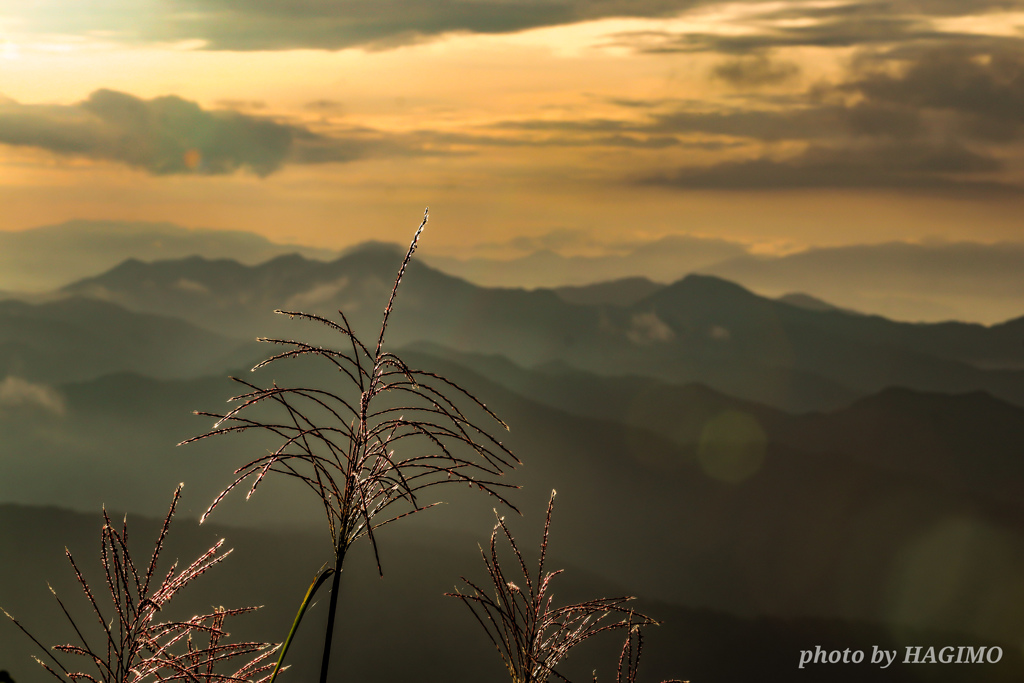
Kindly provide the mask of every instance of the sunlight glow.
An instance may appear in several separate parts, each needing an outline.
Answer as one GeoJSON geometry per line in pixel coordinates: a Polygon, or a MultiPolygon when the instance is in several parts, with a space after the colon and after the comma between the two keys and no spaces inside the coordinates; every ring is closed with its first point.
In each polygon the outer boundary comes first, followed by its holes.
{"type": "Polygon", "coordinates": [[[933,20],[932,23],[937,30],[953,33],[962,33],[1020,38],[1024,29],[1024,12],[1000,12],[974,16],[953,17],[933,20]]]}

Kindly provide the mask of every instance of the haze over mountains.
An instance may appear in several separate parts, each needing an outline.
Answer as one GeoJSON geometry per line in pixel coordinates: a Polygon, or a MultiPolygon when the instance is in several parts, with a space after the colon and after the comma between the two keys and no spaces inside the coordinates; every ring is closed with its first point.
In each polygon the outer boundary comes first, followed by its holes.
{"type": "MultiPolygon", "coordinates": [[[[1024,270],[1024,245],[1016,243],[927,242],[914,244],[902,242],[811,249],[781,256],[751,253],[746,245],[719,239],[681,235],[638,244],[607,245],[604,256],[565,256],[545,248],[521,255],[528,244],[489,249],[487,257],[457,258],[432,250],[429,244],[417,255],[422,262],[486,287],[588,287],[593,284],[632,277],[632,284],[620,284],[611,289],[618,301],[678,280],[690,273],[714,274],[772,298],[794,293],[811,294],[833,305],[900,320],[932,322],[954,320],[995,324],[1019,316],[1024,308],[1024,287],[1018,274],[1024,270]]],[[[339,251],[272,243],[255,233],[185,228],[168,223],[79,220],[17,232],[0,233],[0,297],[6,292],[37,292],[54,289],[105,271],[130,257],[146,262],[200,255],[210,259],[229,258],[250,266],[290,252],[326,262],[338,257],[339,251]]]]}
{"type": "MultiPolygon", "coordinates": [[[[976,601],[1018,591],[1016,580],[1024,570],[1024,518],[1018,432],[1024,411],[984,395],[883,395],[830,414],[794,416],[695,386],[647,385],[622,391],[623,381],[588,376],[513,390],[450,361],[412,351],[402,354],[413,366],[435,369],[481,397],[512,426],[503,441],[526,462],[506,480],[524,486],[514,499],[535,526],[550,488],[559,490],[559,551],[562,556],[645,597],[748,615],[843,617],[881,621],[893,618],[922,627],[964,630],[1003,640],[1024,631],[1024,617],[1010,600],[979,614],[976,601]],[[928,573],[933,554],[951,552],[961,571],[945,588],[959,599],[912,600],[915,583],[928,573]],[[539,402],[531,397],[547,386],[563,390],[539,402]]],[[[209,428],[209,420],[190,415],[192,409],[217,410],[233,390],[224,377],[171,381],[122,374],[49,388],[62,400],[59,412],[31,402],[4,408],[0,421],[5,435],[1,494],[5,500],[95,510],[102,506],[159,515],[168,491],[184,478],[190,494],[184,515],[197,515],[229,480],[231,470],[272,445],[261,440],[222,438],[175,449],[173,444],[209,428]]],[[[321,513],[299,486],[269,481],[251,501],[230,497],[216,519],[239,525],[278,528],[286,524],[319,525],[321,513]]],[[[450,504],[429,512],[411,523],[477,535],[487,528],[493,502],[459,488],[441,493],[450,504]]],[[[280,385],[324,383],[323,369],[297,366],[271,373],[280,385]]],[[[245,377],[269,383],[270,370],[245,377]]]]}
{"type": "Polygon", "coordinates": [[[229,257],[243,263],[258,263],[284,253],[300,253],[311,258],[330,258],[336,255],[330,251],[296,245],[275,244],[263,237],[250,232],[206,229],[189,229],[167,222],[78,220],[16,232],[0,232],[0,289],[21,292],[34,292],[54,289],[75,280],[104,271],[129,258],[148,260],[178,258],[201,253],[210,258],[229,257]]]}
{"type": "MultiPolygon", "coordinates": [[[[462,351],[500,354],[525,367],[553,362],[604,375],[639,374],[678,382],[701,381],[730,394],[793,410],[833,408],[893,384],[928,391],[962,392],[981,390],[1024,406],[1024,318],[989,327],[965,323],[909,324],[834,310],[817,310],[766,299],[716,277],[690,275],[627,306],[570,304],[550,290],[483,289],[414,261],[407,272],[408,288],[402,292],[405,313],[395,319],[389,337],[396,345],[425,340],[462,351]]],[[[101,275],[69,285],[62,290],[70,295],[94,297],[132,309],[178,317],[227,337],[286,336],[295,332],[286,319],[268,314],[275,306],[290,310],[345,311],[356,330],[371,335],[380,310],[366,301],[384,301],[391,284],[380,275],[397,267],[399,255],[391,248],[373,244],[330,262],[311,262],[292,254],[255,266],[195,258],[149,264],[130,260],[101,275]]],[[[305,334],[322,344],[328,331],[307,325],[305,334]]]]}
{"type": "Polygon", "coordinates": [[[0,301],[0,374],[47,382],[71,381],[94,378],[112,372],[133,371],[163,378],[186,377],[209,373],[253,356],[255,343],[228,338],[173,317],[131,312],[114,304],[82,297],[68,297],[40,304],[31,304],[16,300],[0,301]]]}
{"type": "Polygon", "coordinates": [[[750,253],[739,244],[691,237],[670,237],[604,257],[564,257],[548,250],[508,260],[485,258],[463,260],[428,255],[424,260],[447,272],[487,286],[530,286],[553,287],[584,285],[605,280],[642,276],[659,283],[669,284],[692,272],[719,276],[773,298],[796,292],[814,295],[836,305],[899,320],[933,322],[952,319],[993,324],[1019,315],[1024,306],[1024,245],[1017,243],[932,242],[917,244],[902,242],[815,248],[780,256],[750,253]]]}
{"type": "MultiPolygon", "coordinates": [[[[731,642],[772,643],[779,672],[794,667],[797,650],[822,641],[848,646],[913,630],[934,645],[954,632],[990,643],[1017,643],[1024,633],[1024,317],[988,326],[972,323],[913,324],[841,310],[808,295],[775,301],[715,276],[691,274],[664,285],[636,279],[555,290],[482,287],[431,267],[416,256],[398,294],[387,340],[411,365],[443,374],[483,399],[512,429],[501,437],[525,465],[506,476],[525,515],[514,527],[533,540],[550,489],[559,490],[554,553],[587,576],[582,584],[639,595],[669,620],[663,648],[686,635],[696,669],[677,669],[652,654],[651,674],[731,681],[741,674],[701,657],[731,642]]],[[[336,345],[339,337],[324,326],[271,313],[276,308],[328,315],[341,308],[360,335],[373,339],[402,254],[389,245],[368,244],[328,261],[283,254],[251,265],[227,258],[130,259],[35,299],[0,301],[0,500],[0,514],[34,528],[81,524],[67,512],[32,513],[44,504],[96,514],[100,507],[159,516],[174,485],[185,479],[189,496],[180,516],[197,517],[240,465],[277,444],[227,436],[175,449],[174,444],[210,428],[193,410],[223,411],[228,397],[245,389],[225,379],[230,373],[263,385],[331,386],[332,367],[288,362],[250,374],[246,369],[281,347],[254,342],[257,335],[336,345]]],[[[267,544],[266,530],[318,529],[321,514],[299,487],[270,480],[252,500],[230,496],[214,521],[246,527],[241,543],[267,544]]],[[[449,504],[410,519],[409,534],[445,547],[454,540],[483,541],[493,518],[493,501],[455,488],[440,493],[449,504]]],[[[943,670],[946,680],[1010,680],[1023,666],[1015,660],[984,675],[943,670]]],[[[380,602],[383,612],[401,609],[405,587],[380,602]]],[[[477,680],[487,665],[472,658],[463,680],[477,680]]],[[[432,582],[437,574],[433,561],[417,564],[432,582]]],[[[913,680],[918,674],[903,668],[891,680],[913,680]]],[[[0,585],[0,606],[9,603],[7,578],[0,585]]],[[[385,657],[387,642],[364,645],[385,657]]],[[[856,671],[827,678],[857,680],[856,671]]]]}

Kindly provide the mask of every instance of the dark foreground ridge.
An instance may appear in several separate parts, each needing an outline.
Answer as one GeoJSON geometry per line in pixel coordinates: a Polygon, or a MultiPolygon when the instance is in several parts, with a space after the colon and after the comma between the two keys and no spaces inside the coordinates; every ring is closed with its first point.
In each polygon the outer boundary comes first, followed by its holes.
{"type": "MultiPolygon", "coordinates": [[[[830,683],[999,683],[1024,680],[1024,666],[1019,649],[999,639],[928,629],[908,629],[885,623],[827,618],[743,617],[656,600],[638,599],[635,608],[663,622],[645,633],[641,676],[654,682],[674,675],[700,683],[771,681],[830,683]],[[925,663],[928,648],[1002,648],[997,663],[925,663]],[[811,663],[799,668],[802,651],[863,651],[861,663],[811,663]],[[898,653],[886,668],[871,662],[875,648],[898,653]],[[920,646],[920,664],[905,663],[907,649],[920,646]]],[[[350,568],[362,590],[345,596],[351,608],[340,627],[347,652],[365,655],[349,658],[348,679],[387,683],[416,680],[425,683],[470,683],[498,678],[502,667],[475,623],[441,595],[478,564],[477,537],[422,527],[394,527],[383,547],[388,571],[380,580],[368,548],[355,553],[350,568]]],[[[257,596],[264,608],[237,621],[231,635],[239,639],[281,638],[282,626],[293,617],[293,601],[309,584],[309,567],[316,567],[315,536],[208,525],[199,527],[183,518],[177,521],[168,540],[167,558],[191,556],[212,539],[225,537],[234,554],[181,597],[180,614],[190,615],[210,604],[243,604],[257,596]]],[[[21,549],[18,564],[0,564],[0,586],[18,586],[24,589],[0,596],[2,607],[26,620],[45,644],[65,642],[74,635],[61,628],[60,612],[46,586],[50,582],[61,596],[73,596],[79,589],[63,555],[64,545],[85,558],[95,546],[96,515],[73,513],[57,509],[0,504],[0,547],[21,549]],[[56,538],[52,543],[29,542],[39,538],[56,538]]],[[[565,660],[564,674],[572,681],[589,681],[594,668],[605,681],[615,666],[620,643],[593,639],[565,660]]],[[[35,647],[6,620],[0,623],[0,658],[19,682],[43,681],[45,672],[31,659],[35,647]]],[[[551,565],[566,568],[555,600],[565,604],[591,595],[621,595],[623,588],[553,555],[551,565]]],[[[320,641],[309,638],[297,642],[289,680],[310,680],[314,675],[320,641]]],[[[135,541],[144,549],[158,531],[157,521],[130,514],[135,541]]],[[[324,617],[322,604],[311,612],[312,618],[324,617]]],[[[0,675],[0,683],[13,683],[10,676],[0,675]]]]}

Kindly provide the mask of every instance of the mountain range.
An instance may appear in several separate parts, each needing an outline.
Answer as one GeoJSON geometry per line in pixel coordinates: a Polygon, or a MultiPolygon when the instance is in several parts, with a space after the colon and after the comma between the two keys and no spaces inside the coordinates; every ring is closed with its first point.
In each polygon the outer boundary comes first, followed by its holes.
{"type": "Polygon", "coordinates": [[[97,299],[82,297],[68,297],[37,304],[13,300],[0,301],[0,375],[14,376],[37,381],[54,382],[94,378],[112,372],[131,370],[159,377],[197,376],[235,364],[252,356],[255,344],[228,338],[177,318],[131,311],[97,299]]]}
{"type": "MultiPolygon", "coordinates": [[[[408,363],[441,373],[481,398],[511,426],[503,440],[526,464],[504,479],[523,488],[512,498],[534,526],[550,489],[559,490],[559,548],[566,559],[647,598],[746,615],[864,619],[972,632],[994,638],[1015,638],[1024,631],[1024,618],[1009,600],[978,614],[975,601],[1011,591],[1024,570],[1024,513],[1018,431],[1024,411],[983,394],[956,396],[885,393],[834,413],[794,416],[696,386],[646,385],[631,393],[622,380],[589,375],[510,390],[508,376],[493,380],[451,361],[411,349],[402,352],[408,363]],[[939,555],[960,567],[938,600],[914,598],[915,586],[939,555]],[[561,387],[561,393],[543,394],[544,387],[561,387]]],[[[176,449],[172,444],[209,429],[209,421],[189,415],[192,410],[219,410],[233,390],[227,379],[157,380],[130,373],[56,386],[64,408],[60,413],[29,405],[0,412],[0,427],[5,435],[0,466],[0,499],[27,504],[57,504],[83,510],[114,508],[157,514],[167,491],[184,479],[194,502],[181,513],[196,516],[230,480],[230,471],[275,445],[265,440],[219,437],[176,449]]],[[[252,501],[229,497],[215,515],[219,521],[248,526],[317,525],[323,513],[300,486],[268,481],[252,501]]],[[[490,518],[493,501],[456,487],[441,494],[449,504],[409,521],[417,527],[474,533],[490,518]]],[[[318,386],[325,378],[316,364],[261,370],[246,379],[286,386],[318,386]]]]}
{"type": "Polygon", "coordinates": [[[136,258],[149,261],[203,254],[210,258],[229,257],[244,263],[255,264],[284,253],[300,253],[310,258],[335,258],[337,253],[327,250],[295,245],[276,244],[251,232],[205,229],[191,229],[167,222],[86,220],[70,220],[62,223],[13,232],[0,232],[0,288],[16,292],[48,291],[78,279],[104,271],[129,258],[136,258]]]}
{"type": "MultiPolygon", "coordinates": [[[[1024,308],[1024,291],[1017,275],[1024,267],[1024,246],[1020,243],[906,242],[810,248],[787,254],[753,253],[748,245],[707,237],[676,234],[651,241],[589,246],[602,255],[572,256],[545,249],[543,241],[512,245],[492,245],[486,257],[458,258],[426,247],[416,258],[443,271],[485,287],[566,288],[570,290],[620,279],[633,281],[631,296],[676,281],[691,273],[714,275],[737,283],[765,296],[774,297],[809,292],[837,307],[881,315],[896,320],[931,322],[958,320],[993,324],[1018,316],[1024,308]],[[636,285],[643,278],[651,284],[636,285]]],[[[200,255],[210,259],[229,258],[251,266],[283,254],[298,253],[310,259],[326,261],[339,257],[340,251],[274,243],[251,232],[186,228],[170,223],[131,221],[74,220],[59,224],[0,234],[0,292],[44,292],[105,271],[130,257],[146,262],[200,255]]],[[[616,286],[618,297],[628,288],[616,286]]]]}
{"type": "Polygon", "coordinates": [[[1024,243],[923,242],[919,243],[898,242],[811,248],[788,254],[753,253],[741,245],[708,238],[677,236],[624,248],[609,256],[564,256],[548,250],[511,258],[498,257],[463,259],[428,254],[425,261],[449,273],[485,286],[572,287],[619,279],[644,277],[657,283],[672,283],[691,273],[713,275],[735,282],[766,296],[776,297],[792,293],[811,293],[840,307],[882,315],[895,320],[934,322],[956,320],[995,323],[1018,316],[1024,308],[1024,287],[1018,274],[1024,270],[1024,243]]]}
{"type": "MultiPolygon", "coordinates": [[[[701,381],[723,392],[790,410],[832,409],[891,385],[938,392],[983,391],[1024,406],[1024,317],[991,326],[963,323],[915,324],[768,299],[716,277],[691,275],[627,305],[568,303],[554,291],[479,287],[413,261],[398,300],[403,315],[394,318],[388,337],[398,345],[424,340],[461,351],[500,354],[525,367],[553,363],[604,375],[637,374],[679,382],[701,381]]],[[[370,336],[386,300],[401,255],[386,247],[373,245],[329,262],[309,261],[292,254],[254,266],[197,257],[152,263],[130,260],[105,273],[64,287],[65,294],[97,298],[134,310],[178,317],[227,337],[295,335],[295,326],[268,313],[274,308],[328,315],[341,308],[357,331],[370,336]]],[[[303,334],[317,343],[330,343],[329,330],[306,327],[303,334]]]]}
{"type": "MultiPolygon", "coordinates": [[[[810,295],[767,298],[716,276],[691,274],[666,285],[637,279],[551,289],[481,287],[414,259],[405,274],[387,329],[387,346],[414,366],[440,373],[482,399],[511,427],[501,438],[525,463],[506,476],[524,518],[509,521],[518,535],[535,536],[549,491],[559,490],[553,548],[595,590],[635,593],[667,622],[661,646],[651,637],[649,675],[725,681],[788,675],[800,649],[830,643],[969,642],[1016,643],[1024,634],[1024,465],[1024,317],[995,324],[900,322],[840,308],[810,295]],[[763,670],[728,655],[740,642],[763,654],[763,670]],[[661,648],[689,659],[654,654],[661,648]]],[[[337,346],[340,337],[326,326],[270,312],[276,308],[346,318],[361,337],[374,340],[403,253],[372,243],[328,261],[283,254],[252,265],[225,258],[132,259],[31,300],[0,300],[0,501],[8,547],[83,529],[80,517],[40,506],[159,515],[173,486],[184,479],[190,495],[179,516],[194,519],[230,480],[232,470],[277,445],[262,439],[224,436],[177,448],[172,445],[209,429],[211,420],[190,415],[193,410],[221,412],[228,397],[247,390],[225,378],[231,374],[262,385],[332,387],[334,367],[289,360],[249,374],[248,368],[281,347],[254,341],[261,336],[337,346]]],[[[435,577],[433,545],[447,549],[487,537],[494,501],[454,487],[441,495],[449,504],[412,517],[394,545],[433,559],[400,560],[392,597],[352,597],[375,628],[400,639],[385,616],[408,608],[428,616],[437,609],[408,596],[421,576],[435,577]]],[[[301,593],[309,576],[293,577],[281,557],[306,557],[285,539],[316,532],[322,512],[297,484],[270,480],[250,501],[231,495],[213,517],[259,551],[274,548],[268,569],[301,593]]],[[[864,680],[861,669],[808,672],[806,680],[864,680]]],[[[39,575],[33,559],[25,571],[5,565],[1,589],[39,575]]],[[[474,658],[444,680],[478,680],[488,665],[474,658]]],[[[359,669],[365,681],[407,675],[391,660],[381,669],[359,669]]],[[[988,680],[948,668],[919,674],[930,680],[988,680]]],[[[1020,676],[1016,658],[1011,667],[986,672],[995,681],[1020,676]]],[[[416,657],[444,669],[447,656],[436,649],[416,657]]],[[[904,667],[877,680],[913,680],[919,673],[904,667]]],[[[253,580],[251,588],[276,600],[282,589],[253,580]]],[[[435,633],[423,641],[434,648],[450,647],[435,633]]],[[[388,648],[353,637],[368,653],[388,648]]]]}

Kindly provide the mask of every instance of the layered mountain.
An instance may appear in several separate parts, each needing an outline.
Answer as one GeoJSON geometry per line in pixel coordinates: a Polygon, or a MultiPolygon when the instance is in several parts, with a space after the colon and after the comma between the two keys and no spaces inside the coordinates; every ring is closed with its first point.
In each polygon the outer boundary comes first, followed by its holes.
{"type": "MultiPolygon", "coordinates": [[[[819,310],[761,297],[731,283],[709,276],[689,276],[627,305],[569,303],[552,290],[490,289],[478,287],[413,261],[398,297],[388,337],[395,344],[425,340],[463,351],[501,354],[522,365],[557,363],[605,375],[639,374],[681,382],[700,381],[726,393],[793,410],[831,409],[892,385],[928,391],[959,392],[982,390],[1024,406],[1024,317],[994,326],[961,323],[911,324],[829,309],[819,310]]],[[[375,336],[401,255],[393,249],[375,245],[324,264],[289,255],[255,266],[196,258],[151,264],[130,260],[105,274],[70,285],[66,293],[101,298],[135,310],[178,316],[222,334],[233,336],[302,336],[318,343],[331,343],[333,335],[315,325],[299,327],[269,313],[274,308],[331,315],[341,308],[360,335],[375,336]]]]}
{"type": "MultiPolygon", "coordinates": [[[[644,243],[605,245],[603,255],[567,256],[550,249],[572,247],[571,241],[520,240],[520,244],[493,245],[489,257],[461,259],[430,251],[430,245],[417,257],[441,270],[486,287],[520,287],[589,288],[593,283],[622,279],[671,283],[691,273],[717,275],[771,297],[791,292],[809,292],[839,306],[911,321],[969,320],[996,323],[1018,315],[1024,308],[1024,293],[1016,276],[1024,266],[1024,250],[1019,243],[986,244],[963,242],[894,243],[813,248],[779,257],[752,253],[748,245],[710,238],[676,235],[644,243]]],[[[187,228],[167,222],[75,220],[59,224],[0,234],[0,290],[19,292],[48,290],[103,271],[130,257],[148,262],[202,255],[208,258],[230,258],[252,265],[289,252],[324,261],[337,258],[338,252],[298,245],[278,244],[250,232],[187,228]]]]}
{"type": "Polygon", "coordinates": [[[566,256],[551,249],[551,245],[539,244],[523,246],[536,249],[521,256],[521,250],[500,249],[491,257],[461,259],[428,252],[422,257],[425,262],[444,271],[486,287],[565,287],[584,286],[597,282],[642,276],[658,282],[673,282],[688,273],[711,267],[716,264],[745,256],[748,252],[746,245],[725,240],[687,235],[671,235],[650,242],[620,245],[610,254],[590,256],[566,256]]]}
{"type": "Polygon", "coordinates": [[[130,370],[156,377],[198,376],[234,364],[253,356],[252,345],[195,326],[181,319],[148,313],[134,312],[101,300],[76,296],[40,304],[31,304],[16,300],[0,301],[0,377],[12,376],[34,381],[55,382],[94,378],[107,373],[130,370]]]}
{"type": "MultiPolygon", "coordinates": [[[[884,623],[827,619],[748,618],[642,599],[632,605],[663,623],[645,630],[639,680],[659,681],[674,677],[716,683],[754,680],[913,683],[998,683],[1020,680],[1024,667],[1018,648],[1007,642],[936,629],[893,629],[884,623]],[[1002,647],[999,664],[903,664],[906,647],[949,647],[1002,647]],[[864,663],[798,667],[801,652],[819,646],[826,651],[865,651],[864,663]],[[899,651],[897,661],[885,668],[869,661],[874,648],[899,651]]],[[[333,665],[357,681],[422,681],[426,683],[472,683],[506,676],[497,653],[466,608],[442,594],[453,590],[461,575],[481,583],[487,580],[476,544],[487,540],[487,524],[471,535],[396,526],[380,536],[385,575],[380,579],[365,546],[356,548],[345,567],[333,665]]],[[[171,526],[159,568],[165,572],[176,558],[186,563],[223,537],[233,555],[198,578],[167,605],[168,617],[190,616],[218,604],[231,607],[262,605],[258,611],[228,619],[229,642],[283,640],[310,579],[324,559],[323,537],[308,532],[243,529],[179,518],[171,526]]],[[[101,608],[111,615],[98,557],[99,513],[80,514],[54,508],[0,505],[0,543],[11,560],[0,563],[0,605],[19,619],[45,644],[73,642],[77,638],[47,587],[52,586],[95,644],[102,637],[63,553],[67,547],[90,582],[101,608]]],[[[623,595],[623,588],[563,559],[554,540],[547,566],[567,570],[554,579],[555,606],[591,598],[623,595]]],[[[615,631],[598,635],[570,655],[558,669],[572,680],[589,680],[594,669],[602,682],[614,680],[622,633],[615,631]]],[[[320,600],[309,610],[289,652],[287,678],[310,681],[317,675],[327,600],[320,600]]],[[[30,656],[42,656],[37,647],[5,618],[0,624],[0,666],[18,683],[42,682],[49,676],[30,656]]],[[[137,565],[147,558],[160,528],[156,519],[127,515],[137,565]]],[[[540,529],[531,526],[517,538],[532,564],[540,529]]],[[[514,571],[514,558],[505,555],[508,571],[514,571]]],[[[556,507],[554,533],[560,524],[556,507]]],[[[190,502],[188,488],[181,504],[190,502]]]]}
{"type": "Polygon", "coordinates": [[[664,285],[652,281],[643,277],[632,277],[575,286],[566,286],[553,288],[562,300],[570,304],[631,306],[661,289],[664,285]]]}
{"type": "MultiPolygon", "coordinates": [[[[397,297],[386,336],[416,366],[441,372],[486,401],[512,428],[502,439],[526,464],[504,480],[523,486],[514,499],[534,525],[551,488],[559,490],[562,553],[570,561],[649,599],[751,615],[864,619],[966,631],[982,637],[1019,640],[1024,622],[1012,599],[1024,573],[1024,475],[1020,462],[1022,319],[995,326],[905,324],[834,309],[769,300],[721,279],[695,275],[626,300],[608,301],[609,290],[572,304],[554,290],[484,289],[412,261],[397,297]]],[[[107,506],[159,515],[159,501],[183,478],[197,497],[189,515],[198,515],[239,466],[278,445],[260,439],[221,437],[174,450],[172,444],[207,430],[212,421],[191,417],[192,409],[224,411],[226,397],[247,389],[220,378],[194,378],[202,362],[221,378],[242,354],[250,368],[260,349],[230,345],[261,334],[338,345],[338,334],[321,324],[270,314],[272,308],[326,314],[342,309],[362,338],[374,343],[402,253],[376,245],[324,263],[287,255],[253,267],[226,260],[127,261],[109,272],[67,287],[65,301],[33,306],[9,302],[15,312],[1,329],[12,339],[42,339],[40,358],[80,355],[110,339],[127,341],[108,356],[79,356],[79,365],[111,374],[77,376],[58,363],[33,372],[10,370],[0,389],[0,426],[5,436],[0,464],[0,500],[68,505],[87,510],[107,506]],[[65,322],[51,330],[31,316],[65,322]]],[[[323,515],[301,486],[269,480],[250,503],[232,496],[218,513],[226,522],[262,526],[300,523],[323,515]]],[[[415,525],[474,533],[495,504],[455,487],[441,496],[452,504],[424,514],[415,525]]],[[[262,385],[332,387],[336,368],[286,362],[243,376],[262,385]]]]}
{"type": "Polygon", "coordinates": [[[1024,421],[1024,409],[983,392],[943,394],[891,387],[834,410],[794,415],[766,405],[729,396],[702,384],[676,384],[641,376],[605,377],[561,366],[526,369],[499,356],[461,353],[435,345],[419,344],[416,350],[475,371],[520,395],[576,415],[618,422],[662,435],[681,447],[697,453],[704,441],[714,436],[714,425],[726,416],[756,426],[755,434],[765,442],[827,457],[839,455],[896,472],[913,472],[946,488],[967,491],[981,499],[994,498],[1013,505],[1024,499],[1024,432],[1019,427],[1024,421]]]}
{"type": "Polygon", "coordinates": [[[807,292],[842,307],[909,321],[966,320],[993,324],[1019,315],[1024,308],[1024,291],[1019,274],[1024,268],[1024,245],[1018,242],[986,243],[933,241],[921,243],[897,242],[812,248],[784,255],[754,254],[743,244],[679,235],[640,245],[619,245],[614,254],[603,256],[567,256],[544,250],[511,258],[500,252],[490,257],[464,260],[430,255],[427,263],[484,286],[577,287],[605,280],[642,277],[670,284],[691,273],[714,275],[740,284],[766,296],[779,296],[791,292],[807,292]]]}
{"type": "MultiPolygon", "coordinates": [[[[442,373],[483,400],[511,426],[507,435],[495,424],[491,428],[525,463],[501,479],[524,488],[509,495],[526,516],[515,528],[535,528],[551,488],[558,489],[558,524],[553,541],[567,560],[647,598],[750,615],[845,617],[963,630],[990,638],[1017,638],[1024,633],[1024,619],[1012,601],[999,600],[1024,574],[1024,508],[1018,495],[1022,480],[1013,452],[1019,439],[994,450],[987,447],[1000,435],[1013,434],[1023,411],[1004,404],[975,426],[975,412],[955,403],[938,417],[952,438],[934,461],[924,458],[929,441],[944,436],[918,428],[918,450],[874,452],[888,430],[915,423],[923,409],[879,396],[891,422],[874,439],[858,435],[858,420],[871,402],[835,414],[795,417],[696,387],[684,387],[689,405],[675,404],[684,414],[647,414],[642,401],[618,416],[586,417],[595,408],[567,395],[538,399],[513,392],[479,374],[444,359],[409,351],[402,355],[414,366],[442,373]],[[920,582],[942,580],[933,593],[920,595],[920,582]],[[936,562],[956,566],[956,573],[934,575],[936,562]]],[[[86,510],[109,507],[158,514],[168,491],[184,479],[191,497],[182,514],[195,517],[232,478],[231,471],[279,444],[249,436],[219,436],[176,449],[172,444],[210,429],[213,420],[190,416],[191,409],[225,411],[225,398],[238,391],[225,379],[162,381],[131,375],[116,375],[55,388],[65,405],[61,413],[30,406],[0,411],[0,427],[5,435],[0,466],[0,499],[28,503],[58,503],[86,510]]],[[[215,513],[220,521],[249,526],[321,525],[322,511],[302,485],[270,478],[249,502],[239,490],[215,513]]],[[[448,504],[410,519],[414,526],[477,533],[492,520],[495,501],[461,487],[441,488],[435,493],[448,504]]],[[[329,365],[287,363],[244,376],[262,385],[331,387],[329,365]]],[[[586,392],[594,403],[613,392],[614,379],[590,377],[586,392]]],[[[920,405],[944,405],[945,396],[923,396],[920,405]]]]}
{"type": "Polygon", "coordinates": [[[244,263],[255,264],[281,254],[297,252],[311,258],[327,259],[336,257],[336,253],[327,250],[301,246],[277,244],[250,232],[204,229],[191,229],[166,222],[84,220],[70,220],[62,223],[13,232],[0,232],[0,288],[21,291],[49,290],[108,269],[129,258],[135,258],[146,261],[177,258],[198,254],[213,258],[230,257],[244,263]]]}

